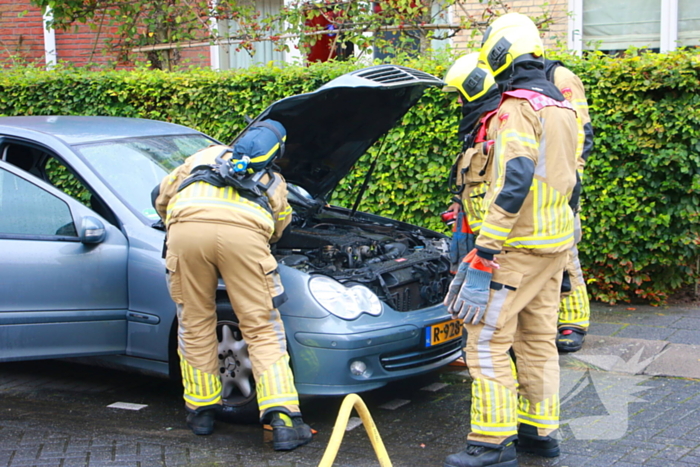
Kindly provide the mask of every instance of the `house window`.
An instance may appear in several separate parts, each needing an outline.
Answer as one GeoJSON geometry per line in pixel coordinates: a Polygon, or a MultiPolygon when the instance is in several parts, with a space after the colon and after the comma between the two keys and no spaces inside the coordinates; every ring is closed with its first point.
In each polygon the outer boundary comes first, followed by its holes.
{"type": "Polygon", "coordinates": [[[631,46],[664,52],[681,47],[700,45],[700,2],[696,0],[637,0],[633,3],[626,0],[570,0],[569,4],[573,14],[570,21],[570,47],[577,51],[595,49],[610,52],[622,51],[631,46]]]}
{"type": "Polygon", "coordinates": [[[678,0],[678,45],[682,47],[693,46],[695,47],[700,46],[700,2],[697,0],[678,0]]]}
{"type": "MultiPolygon", "coordinates": [[[[285,62],[285,53],[282,51],[275,50],[275,44],[271,41],[261,41],[253,43],[254,53],[253,55],[242,49],[239,44],[215,46],[213,47],[218,47],[218,51],[212,53],[218,53],[215,68],[224,69],[246,68],[255,64],[266,64],[272,62],[279,64],[285,62]]],[[[283,0],[256,0],[255,4],[262,17],[277,16],[280,12],[283,5],[283,0]]],[[[224,20],[220,20],[216,26],[219,32],[223,37],[227,35],[236,36],[236,27],[235,23],[224,20]]]]}
{"type": "Polygon", "coordinates": [[[583,34],[584,48],[596,48],[602,50],[614,50],[625,49],[630,46],[658,49],[660,45],[660,34],[661,2],[657,0],[637,0],[633,9],[627,0],[583,0],[583,34]]]}

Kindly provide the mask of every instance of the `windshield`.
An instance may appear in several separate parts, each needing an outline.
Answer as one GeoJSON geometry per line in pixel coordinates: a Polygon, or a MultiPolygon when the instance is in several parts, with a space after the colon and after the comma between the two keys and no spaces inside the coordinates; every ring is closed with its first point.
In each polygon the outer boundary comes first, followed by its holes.
{"type": "Polygon", "coordinates": [[[117,195],[121,197],[132,210],[141,214],[150,220],[157,221],[159,217],[151,204],[151,191],[168,173],[181,164],[185,158],[204,148],[217,143],[209,138],[198,134],[188,135],[156,136],[105,142],[97,144],[89,144],[76,147],[79,152],[117,195]]]}

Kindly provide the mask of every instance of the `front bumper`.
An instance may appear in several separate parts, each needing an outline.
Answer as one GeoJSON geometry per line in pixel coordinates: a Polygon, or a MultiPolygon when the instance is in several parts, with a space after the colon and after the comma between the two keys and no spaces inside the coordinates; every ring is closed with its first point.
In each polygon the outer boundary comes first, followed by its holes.
{"type": "MultiPolygon", "coordinates": [[[[339,333],[319,332],[337,326],[338,317],[308,320],[296,318],[293,322],[285,323],[297,390],[301,395],[341,395],[375,389],[395,380],[417,375],[439,368],[457,359],[461,353],[461,338],[430,347],[425,346],[425,328],[451,318],[444,313],[444,307],[434,307],[433,309],[401,313],[403,320],[414,323],[386,327],[358,332],[339,333]],[[350,367],[353,362],[362,362],[367,368],[359,375],[351,373],[350,367]]],[[[353,322],[343,322],[346,327],[353,322]]],[[[365,317],[368,322],[373,317],[365,317]]]]}

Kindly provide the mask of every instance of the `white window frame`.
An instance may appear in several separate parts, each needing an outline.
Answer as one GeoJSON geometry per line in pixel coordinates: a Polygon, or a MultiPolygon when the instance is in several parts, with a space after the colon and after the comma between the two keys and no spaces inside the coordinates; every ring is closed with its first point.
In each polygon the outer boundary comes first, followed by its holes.
{"type": "Polygon", "coordinates": [[[678,0],[661,0],[661,17],[660,52],[664,53],[675,50],[677,47],[678,35],[678,0]]]}
{"type": "MultiPolygon", "coordinates": [[[[660,22],[661,26],[660,35],[660,52],[664,53],[677,49],[678,31],[678,0],[659,0],[661,3],[661,15],[660,22]]],[[[569,0],[569,10],[571,13],[569,17],[568,34],[568,48],[578,54],[581,54],[583,49],[583,4],[584,0],[569,0]]]]}
{"type": "Polygon", "coordinates": [[[45,54],[45,61],[47,70],[52,69],[57,63],[56,43],[55,32],[54,28],[49,28],[48,23],[53,20],[53,15],[51,7],[47,7],[43,15],[42,21],[43,25],[44,50],[45,54]]]}

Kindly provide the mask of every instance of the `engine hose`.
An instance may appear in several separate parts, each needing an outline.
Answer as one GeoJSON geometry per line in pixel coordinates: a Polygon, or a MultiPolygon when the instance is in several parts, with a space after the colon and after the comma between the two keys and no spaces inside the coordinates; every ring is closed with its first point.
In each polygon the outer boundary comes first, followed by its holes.
{"type": "Polygon", "coordinates": [[[407,248],[405,244],[397,242],[390,243],[385,246],[385,254],[381,256],[387,260],[391,259],[395,259],[401,256],[405,252],[407,248]]]}
{"type": "Polygon", "coordinates": [[[352,409],[356,410],[360,417],[369,437],[381,467],[392,467],[392,464],[377,428],[367,407],[361,398],[356,394],[349,394],[344,399],[339,412],[329,443],[319,464],[318,467],[331,467],[336,457],[346,429],[352,409]]]}

